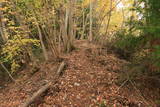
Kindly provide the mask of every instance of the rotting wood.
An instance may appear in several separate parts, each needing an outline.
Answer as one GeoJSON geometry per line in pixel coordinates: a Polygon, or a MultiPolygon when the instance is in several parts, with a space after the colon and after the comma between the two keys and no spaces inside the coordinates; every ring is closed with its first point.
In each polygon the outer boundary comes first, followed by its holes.
{"type": "Polygon", "coordinates": [[[40,89],[38,91],[34,93],[32,97],[27,100],[21,107],[27,107],[34,102],[36,98],[37,98],[43,93],[47,90],[48,90],[51,85],[51,82],[47,84],[40,89]]]}
{"type": "MultiPolygon", "coordinates": [[[[55,84],[57,80],[55,80],[51,82],[48,82],[45,86],[41,87],[38,91],[34,93],[32,97],[27,99],[27,101],[23,104],[21,104],[23,105],[19,107],[27,107],[31,104],[43,93],[49,89],[52,84],[54,85],[55,84]]],[[[62,62],[59,67],[57,71],[56,76],[55,78],[59,77],[63,72],[66,65],[66,63],[64,62],[62,62]]]]}
{"type": "Polygon", "coordinates": [[[62,62],[57,71],[57,75],[59,76],[63,73],[63,69],[64,69],[66,64],[64,63],[66,62],[62,62]]]}

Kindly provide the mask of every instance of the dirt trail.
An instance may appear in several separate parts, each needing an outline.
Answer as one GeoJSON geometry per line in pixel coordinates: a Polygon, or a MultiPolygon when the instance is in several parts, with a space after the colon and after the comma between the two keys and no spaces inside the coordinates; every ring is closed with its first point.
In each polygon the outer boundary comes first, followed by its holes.
{"type": "MultiPolygon", "coordinates": [[[[85,42],[83,42],[78,43],[78,50],[75,51],[71,53],[67,59],[68,61],[68,66],[65,72],[59,83],[59,87],[60,91],[57,95],[53,96],[47,96],[47,98],[45,98],[45,103],[46,101],[49,105],[49,100],[51,101],[50,104],[55,103],[55,106],[68,107],[89,107],[87,106],[93,107],[97,106],[97,104],[103,103],[103,99],[105,101],[110,100],[108,99],[110,96],[114,97],[117,88],[115,84],[113,83],[116,78],[116,74],[113,72],[107,70],[107,65],[103,65],[96,62],[96,58],[101,58],[97,56],[99,55],[92,55],[94,54],[98,54],[97,49],[99,47],[97,47],[92,44],[91,46],[85,42]]],[[[112,63],[119,63],[114,58],[113,56],[107,56],[109,57],[113,57],[113,59],[109,60],[114,62],[112,63]]],[[[107,60],[104,55],[104,59],[100,59],[98,60],[104,62],[103,61],[107,60]]],[[[114,70],[118,70],[120,68],[113,68],[114,70]]],[[[110,102],[108,101],[110,103],[114,103],[114,101],[110,102]]],[[[111,63],[108,61],[105,63],[111,63]]],[[[112,69],[111,66],[110,69],[112,69]]]]}
{"type": "MultiPolygon", "coordinates": [[[[106,53],[106,50],[101,51],[97,45],[87,43],[86,41],[77,41],[76,44],[77,49],[67,55],[65,55],[63,59],[67,62],[67,66],[65,72],[56,85],[52,87],[40,98],[31,106],[34,107],[113,107],[111,106],[118,107],[139,107],[137,106],[143,107],[143,102],[139,96],[134,93],[127,93],[122,87],[119,91],[119,86],[116,85],[116,81],[118,77],[118,72],[121,72],[122,66],[126,65],[128,62],[124,60],[118,59],[115,55],[106,53]]],[[[37,90],[47,82],[45,81],[49,81],[53,79],[54,72],[57,68],[57,63],[51,62],[47,64],[41,65],[42,67],[38,72],[34,73],[31,77],[26,74],[27,69],[21,73],[22,78],[17,79],[18,83],[14,84],[14,83],[10,84],[4,89],[0,89],[0,107],[17,107],[24,102],[26,98],[30,96],[37,90]]]]}

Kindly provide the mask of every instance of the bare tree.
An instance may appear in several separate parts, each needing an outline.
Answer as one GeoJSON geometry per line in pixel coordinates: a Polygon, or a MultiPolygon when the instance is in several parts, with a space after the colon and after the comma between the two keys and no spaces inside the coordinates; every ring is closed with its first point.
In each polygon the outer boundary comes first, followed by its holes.
{"type": "Polygon", "coordinates": [[[112,14],[112,0],[110,0],[110,12],[109,13],[107,25],[105,34],[104,34],[105,36],[108,32],[109,27],[112,14]]]}

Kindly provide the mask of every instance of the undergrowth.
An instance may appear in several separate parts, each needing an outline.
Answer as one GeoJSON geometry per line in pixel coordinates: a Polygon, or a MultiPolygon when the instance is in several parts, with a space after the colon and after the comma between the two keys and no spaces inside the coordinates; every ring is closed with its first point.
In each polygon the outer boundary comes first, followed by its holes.
{"type": "Polygon", "coordinates": [[[23,64],[27,64],[30,59],[31,55],[33,55],[33,53],[36,49],[40,48],[40,45],[39,40],[31,39],[20,39],[14,38],[16,39],[8,40],[7,42],[2,48],[2,50],[0,60],[1,62],[5,63],[5,64],[10,66],[10,69],[12,73],[18,71],[21,67],[23,64]]]}

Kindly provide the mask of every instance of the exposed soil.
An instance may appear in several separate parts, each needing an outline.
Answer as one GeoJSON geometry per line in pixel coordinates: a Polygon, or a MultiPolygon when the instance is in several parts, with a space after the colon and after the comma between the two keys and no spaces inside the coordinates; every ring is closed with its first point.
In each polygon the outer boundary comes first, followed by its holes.
{"type": "MultiPolygon", "coordinates": [[[[119,85],[117,85],[117,80],[120,74],[120,73],[124,72],[123,69],[129,62],[118,58],[113,54],[108,54],[106,49],[101,50],[99,45],[90,44],[85,41],[78,41],[75,43],[76,49],[69,54],[61,57],[67,64],[65,71],[61,78],[57,81],[56,85],[54,85],[31,105],[31,107],[158,107],[154,101],[159,95],[159,88],[153,90],[146,88],[140,89],[133,83],[128,84],[124,84],[125,81],[119,85]],[[145,92],[141,91],[145,89],[145,92]]],[[[44,64],[40,65],[38,71],[34,72],[30,69],[26,69],[19,74],[19,78],[17,78],[16,83],[12,83],[6,84],[5,88],[0,89],[0,107],[19,107],[22,103],[42,86],[46,84],[49,81],[53,81],[55,73],[60,62],[51,61],[44,64]]]]}

